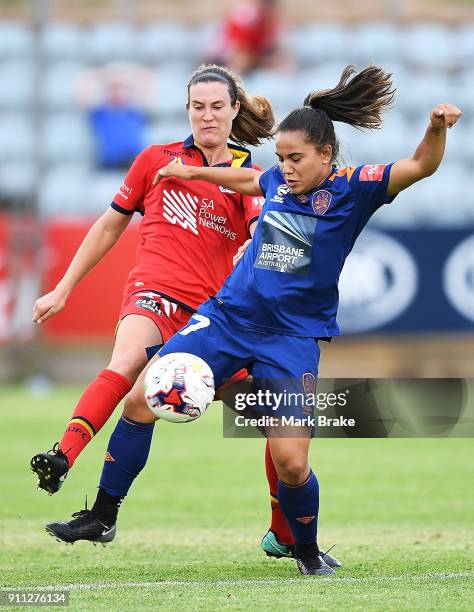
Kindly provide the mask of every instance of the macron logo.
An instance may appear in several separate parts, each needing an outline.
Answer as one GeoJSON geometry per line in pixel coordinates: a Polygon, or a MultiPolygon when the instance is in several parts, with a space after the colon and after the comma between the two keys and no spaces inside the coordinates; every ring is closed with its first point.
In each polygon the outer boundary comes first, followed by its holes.
{"type": "Polygon", "coordinates": [[[173,190],[169,191],[165,189],[163,192],[163,216],[172,224],[181,226],[184,230],[188,229],[196,235],[198,235],[197,222],[197,209],[198,197],[191,194],[173,190]]]}

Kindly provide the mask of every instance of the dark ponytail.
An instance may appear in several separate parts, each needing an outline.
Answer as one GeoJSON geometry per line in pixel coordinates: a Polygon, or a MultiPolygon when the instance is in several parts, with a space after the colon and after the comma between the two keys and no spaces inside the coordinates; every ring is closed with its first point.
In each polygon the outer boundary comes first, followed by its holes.
{"type": "Polygon", "coordinates": [[[202,65],[193,73],[187,87],[188,97],[188,107],[189,103],[190,86],[202,82],[224,82],[228,88],[232,106],[235,106],[236,102],[240,102],[240,109],[233,122],[230,138],[238,144],[258,146],[262,140],[272,138],[274,134],[275,120],[270,100],[262,96],[251,96],[247,93],[243,82],[237,75],[227,68],[213,64],[202,65]]]}
{"type": "Polygon", "coordinates": [[[332,122],[337,121],[346,123],[357,128],[378,129],[382,124],[382,112],[393,102],[394,90],[392,86],[391,75],[380,68],[375,66],[370,66],[357,73],[353,64],[344,69],[338,84],[334,88],[312,92],[304,99],[304,107],[293,111],[279,124],[278,131],[296,131],[301,130],[306,133],[309,141],[319,148],[327,144],[331,144],[333,151],[332,161],[338,158],[339,146],[332,122]]]}

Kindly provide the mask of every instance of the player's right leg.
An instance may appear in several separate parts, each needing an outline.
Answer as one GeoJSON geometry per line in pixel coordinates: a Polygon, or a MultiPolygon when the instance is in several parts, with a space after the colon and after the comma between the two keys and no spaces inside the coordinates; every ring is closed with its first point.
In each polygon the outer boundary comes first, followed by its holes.
{"type": "MultiPolygon", "coordinates": [[[[140,375],[126,400],[124,412],[111,437],[108,445],[97,497],[92,510],[82,510],[73,521],[65,522],[54,522],[47,525],[46,530],[60,540],[71,542],[78,540],[101,541],[103,537],[113,538],[115,534],[115,526],[119,509],[133,482],[143,468],[148,458],[156,418],[145,402],[143,387],[145,375],[149,368],[160,357],[156,354],[140,375]]],[[[240,342],[226,321],[216,315],[216,320],[197,314],[192,317],[189,323],[168,342],[160,351],[161,355],[177,352],[185,352],[197,355],[208,363],[214,374],[216,386],[220,386],[224,379],[250,361],[251,355],[246,349],[245,342],[240,342]]]]}
{"type": "Polygon", "coordinates": [[[34,456],[29,464],[38,477],[38,487],[44,489],[50,494],[57,492],[62,485],[69,470],[78,456],[110,417],[115,408],[131,389],[132,385],[147,362],[145,347],[162,341],[162,334],[155,320],[149,316],[138,314],[128,314],[120,322],[110,363],[107,368],[100,372],[85,390],[77,404],[60,442],[54,445],[53,449],[47,453],[40,453],[34,456]]]}

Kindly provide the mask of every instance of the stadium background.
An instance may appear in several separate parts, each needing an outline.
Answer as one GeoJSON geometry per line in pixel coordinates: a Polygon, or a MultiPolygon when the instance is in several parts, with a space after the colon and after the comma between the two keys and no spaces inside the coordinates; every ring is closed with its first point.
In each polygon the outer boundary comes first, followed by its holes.
{"type": "MultiPolygon", "coordinates": [[[[38,331],[29,320],[34,297],[53,287],[90,224],[107,207],[124,173],[95,171],[91,139],[85,115],[77,100],[77,81],[82,71],[111,62],[132,62],[148,67],[152,76],[152,100],[147,142],[168,142],[190,133],[183,103],[186,79],[203,57],[229,3],[199,2],[199,12],[188,2],[70,2],[45,0],[34,2],[1,2],[0,32],[0,380],[21,380],[37,374],[58,382],[87,380],[104,362],[110,349],[122,284],[133,261],[139,220],[107,259],[78,288],[64,311],[38,331]]],[[[393,72],[398,96],[381,132],[368,135],[339,124],[344,164],[387,162],[412,153],[424,131],[433,103],[450,100],[465,110],[462,122],[448,137],[447,154],[438,173],[399,196],[393,206],[386,207],[373,218],[371,229],[349,261],[343,278],[340,323],[347,336],[325,348],[321,374],[329,376],[468,376],[473,369],[474,275],[474,182],[470,179],[474,165],[474,68],[474,26],[469,20],[474,13],[464,2],[337,2],[336,11],[299,1],[280,3],[285,24],[285,45],[296,66],[287,74],[258,70],[245,79],[250,92],[268,95],[280,117],[301,101],[308,89],[334,85],[342,66],[352,62],[362,66],[373,60],[393,72]]],[[[254,151],[255,160],[266,168],[275,161],[272,142],[254,151]]]]}
{"type": "MultiPolygon", "coordinates": [[[[73,576],[66,570],[73,553],[56,553],[53,542],[45,544],[38,528],[56,512],[63,518],[79,504],[78,494],[95,479],[109,425],[54,502],[38,494],[32,508],[31,477],[25,470],[27,457],[51,440],[52,427],[57,433],[81,390],[63,383],[85,383],[108,362],[122,285],[133,262],[139,219],[129,228],[118,245],[72,295],[66,309],[39,330],[30,323],[34,298],[54,286],[91,223],[108,205],[122,179],[122,174],[97,172],[93,165],[92,145],[85,118],[75,96],[75,79],[82,70],[117,60],[145,65],[154,77],[149,142],[173,141],[190,133],[183,104],[186,79],[201,58],[230,2],[199,1],[105,0],[0,0],[0,367],[3,465],[2,489],[8,493],[1,505],[6,575],[5,584],[51,584],[52,580],[38,568],[55,554],[54,583],[103,580],[103,556],[83,550],[82,565],[73,576]]],[[[321,375],[331,377],[471,377],[474,363],[474,8],[470,2],[418,0],[337,0],[327,3],[281,0],[287,32],[285,44],[297,67],[287,75],[259,71],[245,80],[250,92],[268,95],[280,117],[301,101],[308,90],[332,86],[345,63],[378,63],[393,72],[398,95],[382,131],[373,135],[338,127],[346,164],[387,162],[412,153],[423,134],[433,103],[451,101],[465,111],[460,123],[448,136],[447,152],[439,173],[409,190],[375,216],[343,282],[341,323],[346,335],[322,349],[321,375]]],[[[333,520],[332,537],[347,544],[343,552],[362,574],[405,571],[407,565],[421,572],[468,569],[467,530],[470,502],[465,480],[472,477],[472,446],[457,440],[388,441],[355,441],[349,446],[323,440],[322,481],[326,483],[326,512],[333,520]],[[412,551],[413,538],[417,539],[418,556],[412,551]],[[359,546],[361,537],[371,553],[359,546]]],[[[178,580],[198,577],[203,550],[209,579],[236,576],[293,577],[284,565],[263,570],[255,559],[255,543],[267,515],[251,509],[267,505],[263,478],[251,484],[235,471],[232,490],[216,487],[229,476],[212,458],[228,454],[230,441],[216,440],[216,418],[209,415],[195,426],[204,443],[187,431],[185,441],[196,452],[186,469],[189,480],[184,488],[175,486],[176,474],[168,464],[182,466],[181,433],[172,429],[157,450],[167,461],[160,488],[154,489],[153,470],[148,471],[122,521],[131,534],[116,545],[120,561],[106,554],[109,579],[133,578],[132,563],[143,563],[139,579],[156,580],[156,566],[147,570],[151,557],[167,578],[178,579],[172,590],[192,597],[189,607],[205,607],[211,588],[181,584],[178,580]],[[205,477],[216,485],[205,500],[196,530],[181,528],[205,486],[205,477]],[[150,532],[148,507],[168,503],[174,507],[173,521],[159,513],[150,532]],[[244,564],[245,570],[223,564],[221,553],[244,564]],[[226,539],[236,523],[239,553],[226,539]],[[150,548],[154,535],[163,545],[158,556],[150,548]],[[211,515],[221,521],[215,545],[211,515]],[[245,509],[237,492],[245,489],[245,509]],[[196,565],[188,566],[188,555],[196,556],[196,565]]],[[[397,607],[449,607],[446,590],[437,584],[435,600],[428,599],[423,586],[407,580],[397,607]]],[[[367,596],[347,581],[344,598],[336,600],[341,609],[370,597],[375,608],[387,610],[385,585],[377,587],[369,578],[367,596]]],[[[232,454],[250,474],[261,459],[261,445],[244,440],[232,445],[232,454]]],[[[275,162],[271,142],[253,155],[264,168],[275,162]]],[[[231,589],[223,584],[212,601],[220,607],[231,589]]],[[[258,591],[269,602],[279,587],[274,581],[270,591],[258,591]]],[[[239,594],[243,603],[255,593],[251,585],[239,594]]],[[[469,602],[460,595],[453,608],[468,609],[469,602]]],[[[332,603],[335,592],[322,588],[332,603]]]]}

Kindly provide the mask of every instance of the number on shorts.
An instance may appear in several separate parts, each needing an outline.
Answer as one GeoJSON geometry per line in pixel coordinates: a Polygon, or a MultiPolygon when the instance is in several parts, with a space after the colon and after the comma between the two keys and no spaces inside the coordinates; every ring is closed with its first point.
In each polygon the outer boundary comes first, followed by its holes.
{"type": "Polygon", "coordinates": [[[197,322],[191,325],[189,325],[179,332],[182,335],[187,335],[190,333],[206,327],[210,325],[210,319],[204,315],[196,314],[192,316],[192,319],[197,320],[197,322]]]}

